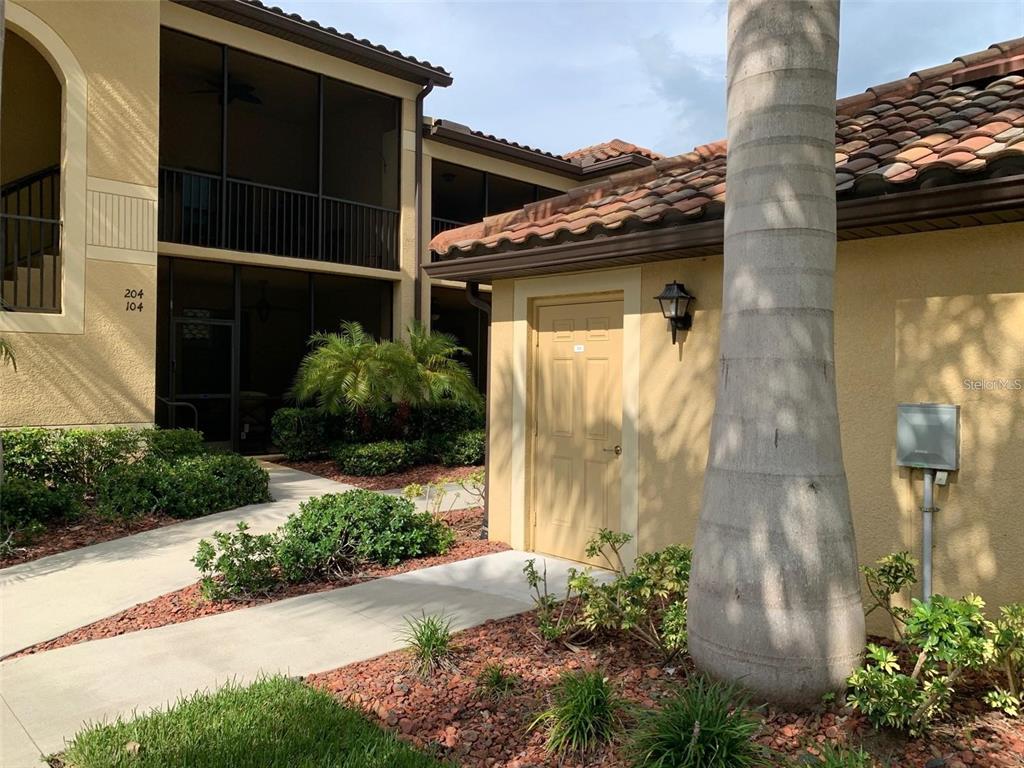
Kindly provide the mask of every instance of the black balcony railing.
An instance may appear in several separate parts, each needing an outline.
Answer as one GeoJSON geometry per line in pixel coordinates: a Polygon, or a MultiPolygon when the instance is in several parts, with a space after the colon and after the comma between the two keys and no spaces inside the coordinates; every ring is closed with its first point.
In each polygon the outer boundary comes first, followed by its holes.
{"type": "Polygon", "coordinates": [[[0,311],[61,312],[60,187],[59,168],[52,167],[16,180],[0,188],[0,311]]]}
{"type": "Polygon", "coordinates": [[[440,218],[431,218],[431,238],[435,237],[442,232],[466,226],[467,222],[456,221],[440,218]]]}
{"type": "Polygon", "coordinates": [[[393,270],[398,269],[398,211],[294,190],[230,179],[224,182],[219,176],[161,167],[159,195],[159,237],[161,241],[393,270]]]}

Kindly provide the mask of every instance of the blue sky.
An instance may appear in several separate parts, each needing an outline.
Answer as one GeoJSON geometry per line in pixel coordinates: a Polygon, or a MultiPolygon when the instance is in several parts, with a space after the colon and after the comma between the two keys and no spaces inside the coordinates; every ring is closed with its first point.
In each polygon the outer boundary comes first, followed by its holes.
{"type": "MultiPolygon", "coordinates": [[[[499,136],[558,153],[617,137],[673,155],[724,136],[725,0],[685,0],[681,2],[396,2],[336,2],[325,0],[268,0],[290,11],[445,67],[454,75],[455,83],[428,96],[426,114],[450,119],[499,136]]],[[[986,47],[992,43],[1024,35],[1024,0],[843,0],[838,94],[848,95],[986,47]]]]}

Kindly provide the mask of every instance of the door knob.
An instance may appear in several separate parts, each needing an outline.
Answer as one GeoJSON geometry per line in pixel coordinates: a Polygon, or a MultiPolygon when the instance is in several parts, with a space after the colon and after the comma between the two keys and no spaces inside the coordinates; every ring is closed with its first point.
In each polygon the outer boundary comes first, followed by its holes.
{"type": "Polygon", "coordinates": [[[616,456],[621,455],[622,449],[620,445],[616,445],[612,448],[608,448],[602,449],[604,453],[605,452],[610,452],[615,454],[616,456]]]}

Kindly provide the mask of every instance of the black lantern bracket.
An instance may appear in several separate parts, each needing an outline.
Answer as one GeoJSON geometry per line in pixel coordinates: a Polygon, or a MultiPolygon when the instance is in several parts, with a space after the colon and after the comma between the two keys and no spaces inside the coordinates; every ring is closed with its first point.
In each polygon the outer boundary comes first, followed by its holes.
{"type": "Polygon", "coordinates": [[[684,285],[676,281],[667,284],[661,293],[654,298],[659,301],[663,316],[668,320],[671,328],[673,345],[677,343],[677,335],[680,330],[688,331],[692,326],[692,316],[688,310],[695,297],[687,292],[684,285]]]}

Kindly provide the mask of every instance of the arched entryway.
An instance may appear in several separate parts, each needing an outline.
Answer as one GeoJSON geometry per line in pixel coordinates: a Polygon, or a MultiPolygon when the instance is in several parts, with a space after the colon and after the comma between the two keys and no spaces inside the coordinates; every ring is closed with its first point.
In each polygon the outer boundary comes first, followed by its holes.
{"type": "Polygon", "coordinates": [[[11,29],[6,30],[3,58],[3,78],[0,105],[0,303],[0,309],[19,312],[60,312],[62,275],[61,252],[61,188],[60,184],[62,92],[61,84],[49,62],[28,40],[11,29]]]}

